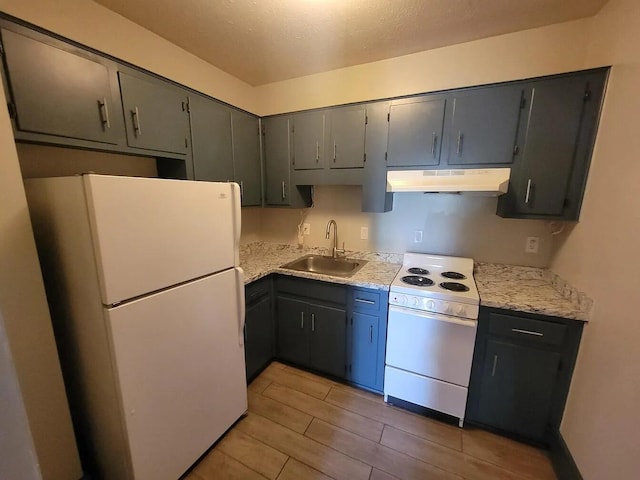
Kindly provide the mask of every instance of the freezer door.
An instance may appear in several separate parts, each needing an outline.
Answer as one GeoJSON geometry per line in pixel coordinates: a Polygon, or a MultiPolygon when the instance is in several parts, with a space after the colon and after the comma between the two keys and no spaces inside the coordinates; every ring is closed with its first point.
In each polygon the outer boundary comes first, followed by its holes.
{"type": "Polygon", "coordinates": [[[85,175],[84,182],[103,303],[109,305],[236,266],[238,262],[238,246],[240,231],[240,196],[237,184],[93,175],[85,175]]]}
{"type": "Polygon", "coordinates": [[[119,383],[125,426],[128,437],[135,480],[175,480],[199,458],[247,409],[244,349],[238,339],[241,326],[237,277],[233,269],[109,309],[105,309],[112,340],[116,374],[119,383]]]}

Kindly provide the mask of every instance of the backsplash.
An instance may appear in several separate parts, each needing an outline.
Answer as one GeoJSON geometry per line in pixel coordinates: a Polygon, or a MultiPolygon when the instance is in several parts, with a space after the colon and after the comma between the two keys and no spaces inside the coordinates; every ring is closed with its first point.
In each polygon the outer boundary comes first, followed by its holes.
{"type": "Polygon", "coordinates": [[[338,227],[338,243],[341,248],[343,241],[347,250],[404,253],[408,251],[437,254],[470,257],[477,261],[539,267],[545,267],[549,265],[552,243],[551,231],[546,221],[506,219],[496,216],[497,198],[450,194],[428,194],[412,193],[395,195],[393,211],[385,213],[361,213],[361,188],[352,186],[322,186],[314,188],[314,207],[302,210],[281,208],[243,209],[243,243],[261,240],[274,243],[297,244],[297,228],[302,219],[311,226],[311,234],[304,237],[304,246],[331,248],[333,239],[325,239],[325,228],[330,219],[336,220],[338,227]],[[526,239],[531,236],[540,238],[538,254],[524,253],[526,239]],[[368,228],[368,239],[361,239],[361,227],[368,228]],[[416,231],[422,231],[422,242],[414,242],[416,231]]]}

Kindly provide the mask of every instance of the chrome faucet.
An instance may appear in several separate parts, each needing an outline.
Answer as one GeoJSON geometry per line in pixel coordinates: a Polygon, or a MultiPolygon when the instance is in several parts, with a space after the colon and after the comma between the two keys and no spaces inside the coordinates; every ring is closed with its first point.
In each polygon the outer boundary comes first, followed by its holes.
{"type": "Polygon", "coordinates": [[[344,243],[343,241],[343,248],[339,250],[337,246],[338,244],[338,240],[337,223],[332,218],[328,223],[326,229],[325,238],[328,239],[330,238],[331,227],[333,224],[334,230],[334,239],[332,252],[332,256],[334,259],[338,258],[338,253],[345,254],[344,243]]]}

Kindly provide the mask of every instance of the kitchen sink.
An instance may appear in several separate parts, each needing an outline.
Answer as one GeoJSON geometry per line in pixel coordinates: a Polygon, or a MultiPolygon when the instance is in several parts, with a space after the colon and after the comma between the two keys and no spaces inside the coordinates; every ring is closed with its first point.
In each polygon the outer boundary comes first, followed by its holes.
{"type": "Polygon", "coordinates": [[[300,258],[283,266],[282,268],[299,271],[309,272],[329,275],[343,277],[351,277],[368,262],[363,260],[344,258],[334,258],[330,256],[324,256],[311,254],[300,258]]]}

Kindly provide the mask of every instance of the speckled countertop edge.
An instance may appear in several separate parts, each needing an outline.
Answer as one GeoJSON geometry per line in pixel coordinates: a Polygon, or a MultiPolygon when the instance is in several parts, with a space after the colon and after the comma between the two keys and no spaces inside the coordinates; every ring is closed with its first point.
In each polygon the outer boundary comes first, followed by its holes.
{"type": "MultiPolygon", "coordinates": [[[[587,322],[593,302],[588,296],[574,288],[560,277],[547,269],[480,262],[474,262],[474,276],[480,297],[480,305],[483,306],[578,320],[587,322]]],[[[367,264],[352,277],[348,278],[292,270],[280,268],[285,264],[308,254],[327,255],[327,249],[314,247],[299,248],[293,245],[275,244],[264,242],[256,242],[240,246],[240,265],[245,273],[245,285],[273,273],[387,291],[402,264],[403,255],[371,252],[346,251],[348,257],[368,260],[367,264]]]]}
{"type": "Polygon", "coordinates": [[[265,242],[256,242],[246,245],[242,245],[240,249],[240,267],[245,271],[245,285],[273,273],[281,274],[367,288],[388,291],[390,285],[400,268],[402,261],[402,254],[392,254],[352,251],[346,251],[346,257],[360,259],[368,261],[354,276],[346,278],[314,273],[297,271],[281,268],[285,264],[305,255],[312,254],[327,255],[327,249],[310,247],[302,248],[292,245],[273,244],[265,242]]]}

